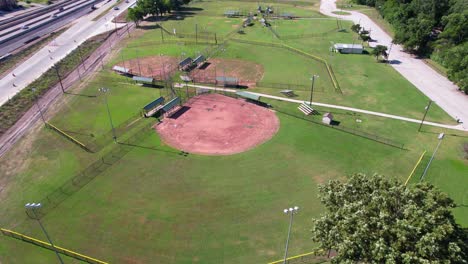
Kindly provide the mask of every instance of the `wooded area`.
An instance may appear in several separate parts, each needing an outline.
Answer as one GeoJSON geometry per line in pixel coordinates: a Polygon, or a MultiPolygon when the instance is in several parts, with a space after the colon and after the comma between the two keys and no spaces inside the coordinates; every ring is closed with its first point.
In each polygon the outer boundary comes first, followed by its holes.
{"type": "Polygon", "coordinates": [[[16,2],[18,1],[14,0],[0,0],[0,9],[9,10],[15,7],[17,3],[16,2]]]}
{"type": "Polygon", "coordinates": [[[140,0],[135,7],[129,8],[127,18],[137,24],[145,17],[149,15],[154,16],[158,16],[162,15],[166,13],[170,13],[172,10],[176,10],[185,4],[187,4],[192,0],[140,0]]]}
{"type": "Polygon", "coordinates": [[[395,35],[394,42],[398,44],[402,44],[408,52],[413,52],[422,57],[429,57],[447,68],[449,79],[456,83],[467,95],[468,92],[468,1],[464,0],[353,0],[355,3],[368,5],[376,8],[383,17],[392,24],[395,29],[395,35]]]}

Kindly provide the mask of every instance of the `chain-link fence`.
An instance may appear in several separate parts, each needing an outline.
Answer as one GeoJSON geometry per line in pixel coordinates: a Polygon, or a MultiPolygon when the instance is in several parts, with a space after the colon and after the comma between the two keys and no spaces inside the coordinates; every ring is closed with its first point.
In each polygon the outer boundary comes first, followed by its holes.
{"type": "Polygon", "coordinates": [[[154,132],[152,128],[154,124],[146,124],[140,128],[126,140],[120,141],[106,154],[91,164],[85,169],[77,174],[58,188],[44,197],[40,202],[43,206],[37,211],[38,217],[41,218],[66,199],[78,191],[90,182],[96,177],[105,171],[121,159],[139,142],[154,132]]]}

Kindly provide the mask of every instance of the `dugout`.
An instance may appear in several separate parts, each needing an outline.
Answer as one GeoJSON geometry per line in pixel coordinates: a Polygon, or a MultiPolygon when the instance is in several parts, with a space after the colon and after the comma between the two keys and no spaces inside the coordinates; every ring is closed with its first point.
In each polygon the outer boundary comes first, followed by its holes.
{"type": "Polygon", "coordinates": [[[159,97],[159,98],[155,100],[144,106],[142,111],[144,116],[145,117],[147,118],[152,116],[159,112],[164,106],[165,98],[163,97],[159,97]]]}
{"type": "Polygon", "coordinates": [[[143,86],[149,86],[154,87],[154,79],[149,77],[135,76],[133,76],[133,82],[134,80],[137,84],[141,84],[143,86]]]}
{"type": "Polygon", "coordinates": [[[179,69],[179,70],[183,70],[184,71],[191,68],[189,67],[192,65],[193,61],[193,59],[189,57],[185,58],[184,60],[180,61],[178,65],[179,69]]]}
{"type": "Polygon", "coordinates": [[[131,70],[124,67],[119,66],[115,65],[117,66],[113,66],[112,70],[116,72],[121,75],[128,76],[133,76],[132,72],[131,70]]]}
{"type": "Polygon", "coordinates": [[[193,61],[192,64],[196,67],[197,67],[203,64],[206,60],[206,58],[202,55],[197,56],[193,61]]]}
{"type": "Polygon", "coordinates": [[[249,92],[240,91],[236,92],[236,95],[245,99],[247,100],[245,101],[264,107],[268,107],[266,108],[272,107],[268,104],[260,101],[260,96],[256,94],[251,93],[249,92]]]}
{"type": "Polygon", "coordinates": [[[236,10],[228,10],[224,12],[224,16],[231,18],[232,17],[238,17],[240,16],[240,12],[236,10]]]}
{"type": "Polygon", "coordinates": [[[222,85],[225,87],[233,87],[237,88],[239,84],[238,78],[234,77],[219,76],[221,77],[216,77],[216,85],[222,85]]]}

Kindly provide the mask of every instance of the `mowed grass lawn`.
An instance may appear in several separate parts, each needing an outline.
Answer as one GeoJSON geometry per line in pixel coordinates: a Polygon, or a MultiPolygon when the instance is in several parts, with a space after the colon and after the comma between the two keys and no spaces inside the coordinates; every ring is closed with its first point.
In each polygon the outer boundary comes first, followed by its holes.
{"type": "MultiPolygon", "coordinates": [[[[112,263],[264,263],[282,258],[289,219],[281,211],[286,207],[296,205],[302,208],[294,221],[289,255],[308,252],[315,247],[310,240],[311,219],[319,216],[322,208],[317,197],[317,185],[331,179],[343,179],[354,172],[379,173],[405,181],[423,151],[427,150],[429,156],[437,144],[438,132],[448,133],[425,179],[451,196],[459,206],[453,210],[458,223],[467,228],[468,212],[467,208],[468,162],[463,159],[462,144],[468,141],[466,134],[425,126],[422,133],[417,132],[418,124],[408,123],[319,107],[320,112],[332,111],[341,125],[382,136],[405,144],[406,150],[399,149],[283,114],[278,112],[281,124],[280,130],[271,140],[247,152],[230,156],[179,155],[179,151],[162,144],[157,134],[152,132],[119,161],[45,216],[42,221],[56,244],[112,263]]],[[[330,61],[343,89],[343,95],[336,94],[329,88],[324,68],[319,63],[281,49],[230,42],[218,57],[250,60],[263,65],[265,70],[264,81],[310,84],[308,73],[321,75],[315,87],[325,90],[314,94],[316,100],[418,118],[422,116],[427,99],[388,65],[377,64],[372,56],[328,54],[330,41],[353,41],[355,34],[334,32],[323,37],[289,41],[284,43],[323,57],[330,61]]],[[[51,130],[40,128],[30,132],[5,156],[0,159],[0,205],[2,209],[0,226],[45,240],[37,223],[27,218],[23,207],[25,203],[39,201],[112,148],[113,144],[96,154],[87,153],[51,130]]],[[[138,87],[112,72],[106,70],[96,75],[84,88],[74,88],[76,94],[97,95],[100,87],[110,87],[109,104],[115,126],[119,125],[138,111],[145,104],[164,93],[164,90],[138,87]]],[[[110,130],[103,97],[67,96],[51,122],[80,134],[98,136],[110,130]]],[[[140,39],[131,39],[123,43],[124,49],[112,59],[107,68],[122,60],[161,54],[178,57],[193,56],[208,46],[202,45],[144,45],[137,49],[135,45],[152,42],[158,35],[158,30],[145,29],[140,39]]],[[[0,263],[52,263],[57,260],[52,252],[0,235],[0,263]]],[[[436,105],[429,111],[429,119],[442,123],[451,119],[436,105]]],[[[195,4],[204,8],[205,15],[221,12],[215,9],[217,2],[203,2],[195,4]]],[[[298,112],[297,105],[271,101],[273,108],[298,112]]],[[[252,90],[280,95],[276,89],[256,88],[252,90]]],[[[336,21],[319,20],[321,27],[332,27],[336,21]]],[[[222,2],[223,6],[241,6],[245,2],[222,2]]],[[[296,98],[308,99],[309,93],[303,90],[296,98]]],[[[320,121],[320,116],[313,116],[313,120],[320,121]]],[[[142,122],[157,122],[152,118],[142,122]]],[[[65,263],[75,263],[67,258],[65,263]]],[[[246,3],[255,7],[256,3],[246,3]]]]}
{"type": "MultiPolygon", "coordinates": [[[[157,135],[151,134],[120,161],[72,196],[43,218],[43,222],[56,244],[114,263],[264,263],[282,257],[288,219],[280,210],[294,204],[301,207],[301,212],[295,219],[291,244],[291,255],[306,252],[314,247],[310,240],[311,219],[319,215],[321,207],[317,198],[317,185],[333,178],[344,179],[353,172],[379,173],[405,180],[423,149],[435,147],[434,133],[416,133],[417,124],[409,124],[393,121],[384,123],[406,143],[409,150],[401,150],[285,115],[278,114],[281,124],[280,131],[272,140],[250,151],[238,155],[218,157],[190,155],[184,158],[179,152],[161,144],[157,135]]],[[[81,160],[87,160],[89,156],[67,142],[59,145],[60,137],[48,130],[42,130],[41,140],[30,146],[35,150],[29,157],[29,164],[22,173],[15,175],[17,181],[28,180],[28,184],[18,184],[9,192],[10,198],[1,203],[6,213],[1,220],[1,225],[43,239],[45,239],[35,222],[26,219],[22,205],[27,202],[39,200],[79,168],[81,160]],[[47,156],[43,153],[57,153],[47,156]]],[[[437,179],[440,174],[457,180],[457,186],[466,186],[467,167],[456,150],[464,139],[448,137],[428,176],[437,179]],[[444,165],[451,164],[460,164],[449,169],[453,175],[446,176],[444,165]]],[[[54,255],[44,250],[1,236],[0,253],[11,263],[26,263],[32,259],[42,262],[53,261],[54,255]]],[[[466,226],[467,209],[455,210],[458,221],[466,226]]],[[[446,191],[455,191],[454,183],[446,182],[441,188],[446,191]]],[[[459,204],[463,199],[463,189],[454,197],[459,204]]]]}

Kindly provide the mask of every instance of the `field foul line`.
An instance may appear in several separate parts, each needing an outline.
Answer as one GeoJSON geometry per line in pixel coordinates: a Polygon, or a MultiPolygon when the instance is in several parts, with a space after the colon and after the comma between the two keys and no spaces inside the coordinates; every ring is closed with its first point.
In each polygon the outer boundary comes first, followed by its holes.
{"type": "MultiPolygon", "coordinates": [[[[421,120],[394,115],[378,112],[361,109],[343,106],[328,104],[323,103],[313,102],[313,105],[336,109],[361,113],[371,115],[392,119],[421,124],[421,120]]],[[[296,103],[300,104],[304,103],[308,104],[310,102],[305,101],[287,98],[265,94],[253,92],[247,92],[262,97],[283,101],[296,103]]],[[[468,128],[465,128],[461,125],[448,125],[437,123],[425,121],[422,124],[438,127],[468,132],[468,128]]],[[[238,90],[207,86],[187,84],[190,87],[208,89],[218,91],[222,91],[235,93],[238,90]]],[[[184,84],[175,83],[174,85],[177,87],[183,87],[184,84]]]]}
{"type": "Polygon", "coordinates": [[[416,169],[422,160],[426,152],[427,151],[424,151],[417,162],[412,171],[408,177],[405,183],[405,187],[413,175],[416,169]]]}

